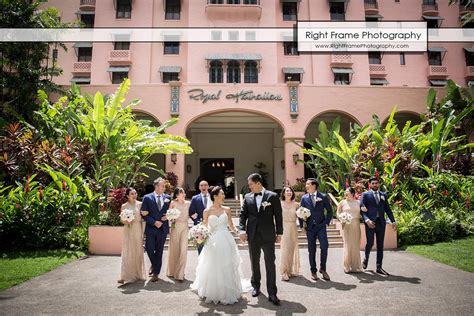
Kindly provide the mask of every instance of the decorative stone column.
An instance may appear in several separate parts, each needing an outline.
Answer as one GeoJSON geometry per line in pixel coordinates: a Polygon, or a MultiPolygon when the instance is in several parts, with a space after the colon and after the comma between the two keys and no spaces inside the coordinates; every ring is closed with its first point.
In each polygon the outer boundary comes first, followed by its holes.
{"type": "Polygon", "coordinates": [[[180,91],[180,87],[182,83],[179,81],[170,81],[169,83],[171,91],[170,92],[170,113],[172,117],[176,117],[179,116],[179,105],[180,91]]]}
{"type": "Polygon", "coordinates": [[[290,115],[293,121],[297,121],[296,120],[298,116],[299,109],[298,108],[298,92],[297,90],[300,83],[297,81],[288,81],[287,84],[289,88],[289,97],[290,115]]]}

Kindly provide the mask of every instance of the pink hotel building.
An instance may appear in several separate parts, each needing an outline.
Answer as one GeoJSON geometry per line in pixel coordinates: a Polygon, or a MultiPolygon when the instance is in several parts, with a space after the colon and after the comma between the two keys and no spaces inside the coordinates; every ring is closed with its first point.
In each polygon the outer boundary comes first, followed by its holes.
{"type": "MultiPolygon", "coordinates": [[[[299,54],[291,36],[283,34],[280,42],[252,42],[253,34],[236,30],[222,33],[219,28],[232,27],[258,28],[263,27],[291,28],[297,20],[338,21],[427,21],[428,28],[445,27],[460,27],[460,15],[473,9],[458,5],[449,6],[447,0],[192,0],[50,0],[46,5],[60,8],[64,21],[82,20],[87,27],[114,28],[154,27],[159,28],[213,27],[216,41],[209,43],[180,42],[180,33],[170,33],[162,42],[146,43],[130,42],[126,34],[118,34],[111,42],[68,43],[69,50],[57,52],[57,61],[65,73],[56,81],[64,86],[76,81],[85,92],[112,93],[125,76],[133,82],[127,99],[139,98],[143,101],[136,111],[138,116],[159,123],[176,116],[180,121],[166,132],[188,137],[194,150],[194,154],[153,157],[160,167],[177,174],[180,183],[194,190],[194,184],[199,175],[211,183],[232,184],[237,195],[245,183],[247,175],[256,170],[254,164],[263,163],[268,174],[268,188],[279,189],[284,182],[295,183],[296,179],[309,174],[303,165],[295,161],[303,156],[295,143],[318,136],[317,127],[320,121],[330,122],[341,117],[343,133],[347,134],[351,123],[367,124],[375,113],[383,121],[396,105],[398,121],[419,120],[417,114],[424,111],[426,95],[430,86],[443,86],[449,78],[464,87],[474,82],[474,43],[429,43],[428,52],[406,53],[299,54]],[[235,99],[243,90],[262,95],[263,99],[235,99]],[[250,40],[244,43],[218,42],[219,38],[236,39],[240,36],[250,40]],[[197,95],[206,93],[211,98],[205,102],[197,95]]],[[[151,172],[148,184],[157,176],[151,172]]]]}

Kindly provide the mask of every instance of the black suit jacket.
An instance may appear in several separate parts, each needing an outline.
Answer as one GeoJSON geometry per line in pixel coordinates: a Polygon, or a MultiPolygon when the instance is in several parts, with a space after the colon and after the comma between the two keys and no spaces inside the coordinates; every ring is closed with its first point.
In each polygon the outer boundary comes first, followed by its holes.
{"type": "Polygon", "coordinates": [[[264,242],[274,242],[276,239],[276,235],[283,235],[283,224],[281,202],[277,194],[271,191],[265,190],[263,196],[260,210],[257,209],[256,201],[255,201],[253,192],[246,194],[244,200],[241,210],[240,219],[240,230],[245,230],[248,236],[249,242],[253,241],[258,230],[259,235],[261,236],[264,242]],[[265,207],[264,206],[265,202],[271,203],[265,207]]]}

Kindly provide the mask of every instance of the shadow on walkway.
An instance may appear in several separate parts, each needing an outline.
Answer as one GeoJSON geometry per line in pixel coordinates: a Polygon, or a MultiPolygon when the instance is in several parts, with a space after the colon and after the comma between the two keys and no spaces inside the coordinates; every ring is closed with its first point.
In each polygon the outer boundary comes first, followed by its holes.
{"type": "Polygon", "coordinates": [[[161,279],[155,283],[149,281],[145,282],[141,281],[142,282],[127,283],[119,287],[122,291],[123,294],[134,294],[140,292],[141,290],[154,291],[159,291],[164,293],[175,292],[180,292],[184,291],[189,290],[190,286],[192,282],[188,280],[172,282],[165,280],[161,279]]]}
{"type": "Polygon", "coordinates": [[[303,276],[297,276],[299,277],[291,278],[289,282],[292,283],[303,286],[322,289],[329,289],[333,288],[337,290],[343,291],[347,291],[355,289],[358,286],[351,284],[346,284],[338,282],[332,281],[325,281],[321,279],[317,280],[319,281],[314,281],[310,280],[303,276]]]}
{"type": "Polygon", "coordinates": [[[388,281],[405,282],[413,284],[419,284],[421,283],[421,279],[417,277],[407,277],[396,275],[391,274],[390,276],[382,276],[376,273],[372,270],[370,270],[364,273],[357,273],[351,274],[359,279],[361,283],[373,283],[379,281],[388,281]]]}

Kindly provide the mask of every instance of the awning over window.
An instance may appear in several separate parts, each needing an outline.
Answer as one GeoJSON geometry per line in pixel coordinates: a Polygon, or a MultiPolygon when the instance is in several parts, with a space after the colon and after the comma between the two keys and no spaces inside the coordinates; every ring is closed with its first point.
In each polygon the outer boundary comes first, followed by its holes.
{"type": "Polygon", "coordinates": [[[90,77],[75,77],[77,78],[73,78],[69,81],[72,83],[90,83],[91,80],[90,77]]]}
{"type": "Polygon", "coordinates": [[[299,2],[302,0],[281,0],[281,2],[299,2]]]}
{"type": "Polygon", "coordinates": [[[386,85],[390,83],[385,79],[381,78],[380,78],[371,78],[370,81],[371,84],[381,84],[386,85]]]}
{"type": "Polygon", "coordinates": [[[351,74],[353,73],[353,69],[351,68],[346,68],[332,67],[332,70],[334,74],[351,74]]]}
{"type": "Polygon", "coordinates": [[[464,49],[465,51],[470,53],[474,53],[474,48],[464,47],[464,49]]]}
{"type": "Polygon", "coordinates": [[[73,45],[74,48],[88,48],[93,47],[93,46],[92,42],[78,42],[73,45]]]}
{"type": "Polygon", "coordinates": [[[206,56],[205,59],[208,60],[261,60],[262,58],[261,54],[228,54],[222,53],[224,54],[211,54],[206,56]]]}
{"type": "Polygon", "coordinates": [[[159,71],[159,72],[164,73],[180,73],[181,71],[181,66],[160,66],[159,71]]]}
{"type": "Polygon", "coordinates": [[[304,69],[303,68],[293,67],[283,67],[282,70],[284,74],[302,74],[304,73],[304,69]]]}
{"type": "Polygon", "coordinates": [[[109,67],[107,70],[107,72],[128,72],[130,69],[130,67],[109,67]]]}
{"type": "Polygon", "coordinates": [[[172,30],[161,31],[161,37],[163,40],[164,41],[180,41],[181,35],[182,37],[182,31],[172,30]]]}
{"type": "Polygon", "coordinates": [[[383,17],[382,15],[378,14],[366,14],[365,17],[368,18],[373,18],[382,19],[383,17]]]}
{"type": "Polygon", "coordinates": [[[295,41],[295,37],[293,32],[282,32],[280,35],[283,41],[286,42],[291,42],[295,41]]]}
{"type": "Polygon", "coordinates": [[[115,31],[111,31],[112,39],[114,42],[126,42],[130,41],[131,34],[132,32],[130,31],[122,30],[119,30],[115,31]]]}
{"type": "Polygon", "coordinates": [[[423,19],[428,20],[444,20],[444,18],[440,16],[429,16],[423,15],[423,17],[422,15],[423,19]]]}
{"type": "Polygon", "coordinates": [[[446,52],[447,50],[446,48],[442,47],[432,47],[428,48],[428,51],[431,52],[446,52]]]}
{"type": "Polygon", "coordinates": [[[329,0],[329,3],[344,2],[349,2],[349,0],[329,0]]]}
{"type": "Polygon", "coordinates": [[[76,15],[95,15],[95,11],[84,11],[80,10],[76,12],[76,15]]]}
{"type": "Polygon", "coordinates": [[[447,80],[430,80],[431,85],[436,86],[445,86],[447,84],[447,80]]]}

